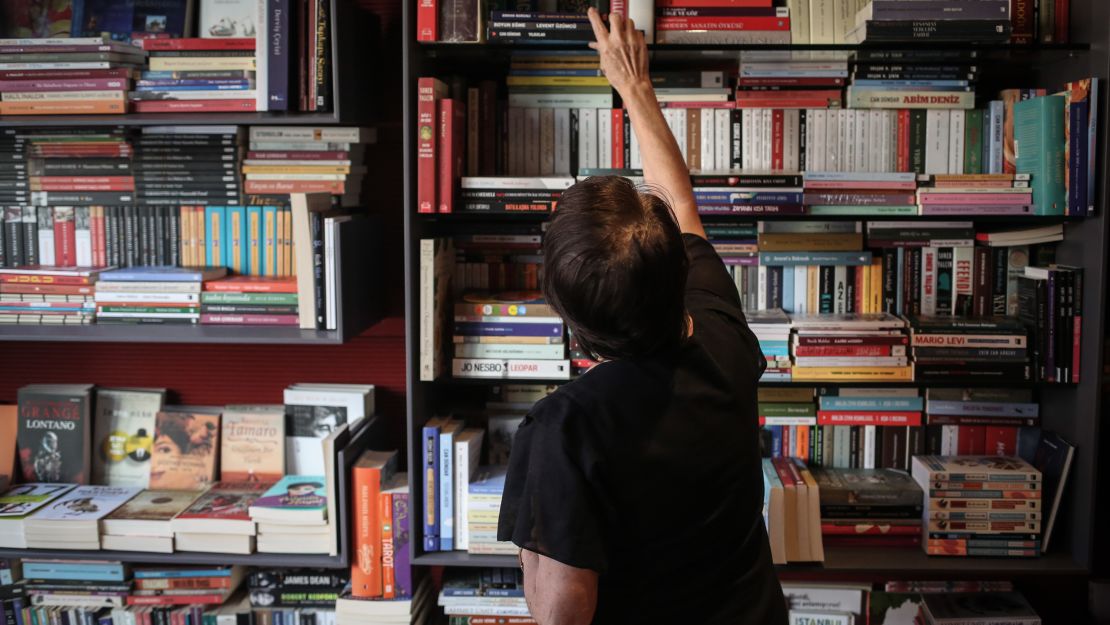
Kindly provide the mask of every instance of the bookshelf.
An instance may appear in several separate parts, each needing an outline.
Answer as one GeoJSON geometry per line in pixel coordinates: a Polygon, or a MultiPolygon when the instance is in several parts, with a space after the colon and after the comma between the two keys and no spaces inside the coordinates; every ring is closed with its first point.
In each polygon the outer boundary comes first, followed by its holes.
{"type": "MultiPolygon", "coordinates": [[[[1047,619],[1084,609],[1087,591],[1082,581],[1097,567],[1096,534],[1106,521],[1095,518],[1099,459],[1098,444],[1102,411],[1103,320],[1109,310],[1101,288],[1107,282],[1107,188],[1110,177],[1101,163],[1095,215],[1081,220],[1035,217],[966,217],[980,224],[1027,226],[1066,222],[1066,239],[1057,248],[1058,262],[1084,267],[1091,289],[1084,298],[1082,381],[1074,385],[1010,384],[1037,387],[1045,426],[1079,446],[1050,552],[1037,559],[939,558],[926,556],[918,549],[828,549],[824,564],[780,567],[780,575],[813,578],[861,579],[1024,578],[1031,582],[1021,590],[1037,597],[1036,606],[1047,619]],[[1038,591],[1038,579],[1070,580],[1068,592],[1038,591]]],[[[416,83],[419,76],[462,76],[485,79],[503,77],[510,53],[526,46],[435,43],[426,44],[415,42],[415,2],[405,2],[404,13],[405,241],[407,352],[407,427],[409,459],[420,457],[419,431],[424,421],[461,394],[478,395],[478,388],[507,381],[439,379],[433,382],[419,382],[419,239],[440,236],[484,224],[537,224],[547,216],[479,214],[419,215],[416,208],[416,83]]],[[[1098,0],[1072,0],[1072,44],[998,45],[933,43],[838,45],[649,45],[653,61],[666,61],[668,69],[699,68],[733,62],[746,51],[821,52],[853,52],[866,49],[951,50],[974,52],[985,65],[984,93],[998,85],[1048,88],[1050,94],[1071,80],[1091,75],[1105,81],[1110,70],[1109,5],[1098,0]]],[[[414,563],[426,566],[517,566],[514,557],[470,555],[462,552],[424,553],[420,539],[413,539],[414,563]]],[[[706,217],[707,222],[811,219],[881,221],[883,217],[769,216],[706,217]]],[[[872,383],[829,384],[799,381],[768,386],[876,386],[872,383]]],[[[891,386],[971,386],[979,381],[938,383],[898,383],[891,386]]],[[[582,50],[582,45],[540,45],[526,45],[531,50],[582,50]]],[[[1100,159],[1105,159],[1106,123],[1098,132],[1100,159]]],[[[515,383],[553,384],[554,380],[511,380],[515,383]]],[[[410,473],[414,493],[422,487],[415,471],[410,473]]],[[[1105,99],[1097,104],[1102,115],[1107,111],[1105,99]]],[[[981,386],[1009,386],[984,381],[981,386]]],[[[930,217],[909,217],[927,223],[930,217]]]]}

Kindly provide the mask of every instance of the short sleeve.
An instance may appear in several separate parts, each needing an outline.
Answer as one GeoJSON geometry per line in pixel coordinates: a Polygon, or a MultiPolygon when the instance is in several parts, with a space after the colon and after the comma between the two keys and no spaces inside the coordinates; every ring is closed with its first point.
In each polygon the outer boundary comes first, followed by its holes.
{"type": "Polygon", "coordinates": [[[682,237],[686,247],[689,263],[686,291],[688,295],[699,292],[713,295],[740,311],[741,305],[735,282],[730,276],[722,260],[710,243],[705,239],[694,234],[684,233],[682,237]]]}
{"type": "Polygon", "coordinates": [[[549,397],[536,406],[519,428],[513,444],[500,513],[497,537],[499,541],[511,541],[519,547],[545,556],[572,567],[604,572],[608,563],[604,546],[602,525],[597,497],[580,465],[581,441],[576,447],[569,444],[566,425],[572,403],[568,401],[552,401],[555,397],[549,397]]]}

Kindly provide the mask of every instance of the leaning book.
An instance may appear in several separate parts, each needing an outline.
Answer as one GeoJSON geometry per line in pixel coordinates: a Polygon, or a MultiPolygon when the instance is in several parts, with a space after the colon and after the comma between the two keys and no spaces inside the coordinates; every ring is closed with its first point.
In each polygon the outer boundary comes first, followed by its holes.
{"type": "Polygon", "coordinates": [[[93,483],[120,486],[134,486],[145,488],[149,485],[152,447],[156,415],[162,409],[166,393],[165,389],[149,389],[103,388],[96,391],[94,431],[93,483]]]}

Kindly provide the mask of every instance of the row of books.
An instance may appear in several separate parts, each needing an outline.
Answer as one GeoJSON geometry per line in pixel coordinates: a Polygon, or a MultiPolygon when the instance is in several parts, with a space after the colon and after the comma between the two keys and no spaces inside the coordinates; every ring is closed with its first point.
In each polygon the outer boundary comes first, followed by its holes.
{"type": "MultiPolygon", "coordinates": [[[[0,39],[0,92],[4,93],[0,114],[10,115],[208,112],[277,111],[331,111],[333,103],[330,5],[319,1],[306,2],[300,11],[293,11],[277,0],[264,3],[201,1],[197,29],[190,2],[169,2],[160,16],[129,7],[87,6],[80,0],[73,4],[73,15],[61,11],[50,16],[58,21],[68,15],[76,27],[54,30],[49,24],[29,24],[26,32],[9,32],[14,38],[0,39]]],[[[12,19],[17,25],[28,18],[20,14],[12,19]]]]}
{"type": "MultiPolygon", "coordinates": [[[[839,44],[864,42],[945,41],[1008,42],[1026,44],[1035,42],[1064,43],[1068,42],[1070,3],[1066,1],[1045,6],[1023,0],[1012,7],[1006,0],[980,3],[940,0],[924,7],[908,7],[894,0],[851,0],[839,3],[832,0],[763,0],[738,6],[710,0],[629,0],[625,2],[596,1],[588,3],[603,13],[615,12],[633,20],[650,43],[755,44],[839,44]]],[[[420,42],[561,43],[591,41],[592,31],[578,27],[584,20],[581,2],[491,4],[487,6],[474,0],[425,0],[416,6],[416,37],[420,42]]]]}
{"type": "Polygon", "coordinates": [[[377,141],[374,130],[363,128],[277,127],[220,125],[216,126],[150,126],[139,129],[65,129],[11,128],[0,133],[0,156],[10,167],[0,179],[0,198],[9,206],[67,207],[110,206],[175,207],[183,205],[212,206],[235,206],[270,203],[277,194],[322,192],[331,195],[338,206],[357,206],[363,181],[365,145],[377,141]]]}

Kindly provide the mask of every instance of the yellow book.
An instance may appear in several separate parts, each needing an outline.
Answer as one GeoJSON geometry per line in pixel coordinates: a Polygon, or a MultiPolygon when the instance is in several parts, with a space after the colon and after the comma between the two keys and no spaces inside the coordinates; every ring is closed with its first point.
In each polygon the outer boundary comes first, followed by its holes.
{"type": "Polygon", "coordinates": [[[896,366],[894,367],[792,367],[792,380],[796,382],[803,381],[821,382],[832,381],[885,381],[904,382],[913,381],[912,366],[896,366]]]}
{"type": "Polygon", "coordinates": [[[294,250],[292,234],[292,217],[291,210],[286,207],[282,209],[283,231],[283,244],[285,251],[285,276],[295,276],[294,250]]]}
{"type": "Polygon", "coordinates": [[[262,231],[261,206],[252,206],[247,208],[248,232],[248,239],[249,244],[248,253],[248,270],[251,275],[263,275],[262,264],[262,231]]]}
{"type": "Polygon", "coordinates": [[[149,71],[225,71],[256,70],[255,57],[150,57],[149,62],[149,71]]]}
{"type": "Polygon", "coordinates": [[[871,300],[872,312],[882,312],[882,258],[876,258],[872,260],[871,271],[871,284],[874,286],[871,290],[871,300]]]}
{"type": "Polygon", "coordinates": [[[791,403],[812,402],[814,397],[815,391],[814,387],[806,388],[757,387],[757,397],[759,402],[791,403]]]}
{"type": "Polygon", "coordinates": [[[193,237],[195,239],[194,252],[194,262],[199,266],[206,265],[203,261],[207,243],[206,238],[203,207],[194,206],[190,207],[193,213],[192,220],[194,232],[193,237]]]}
{"type": "Polygon", "coordinates": [[[277,263],[278,246],[277,243],[277,211],[275,207],[264,207],[264,243],[265,257],[263,273],[267,276],[278,276],[277,263]]]}
{"type": "Polygon", "coordinates": [[[300,166],[278,165],[251,165],[241,167],[243,173],[248,174],[294,174],[298,173],[309,174],[346,174],[350,173],[350,166],[300,166]]]}
{"type": "Polygon", "coordinates": [[[191,212],[189,208],[185,206],[179,207],[180,230],[180,250],[181,258],[180,262],[182,266],[187,267],[193,266],[192,255],[192,234],[191,212]]]}
{"type": "Polygon", "coordinates": [[[209,213],[210,229],[210,253],[205,264],[207,266],[219,266],[224,265],[226,254],[224,250],[225,242],[223,236],[223,214],[219,211],[212,211],[209,213]]]}
{"type": "Polygon", "coordinates": [[[537,56],[530,56],[525,59],[513,59],[510,63],[510,69],[567,69],[592,68],[600,68],[597,54],[592,55],[570,56],[541,55],[537,56]]]}
{"type": "Polygon", "coordinates": [[[606,76],[508,76],[505,81],[508,87],[521,86],[593,86],[602,87],[610,85],[606,76]]]}
{"type": "Polygon", "coordinates": [[[818,313],[819,309],[819,296],[820,298],[819,288],[820,278],[818,266],[811,265],[807,267],[807,313],[812,314],[818,313]]]}

